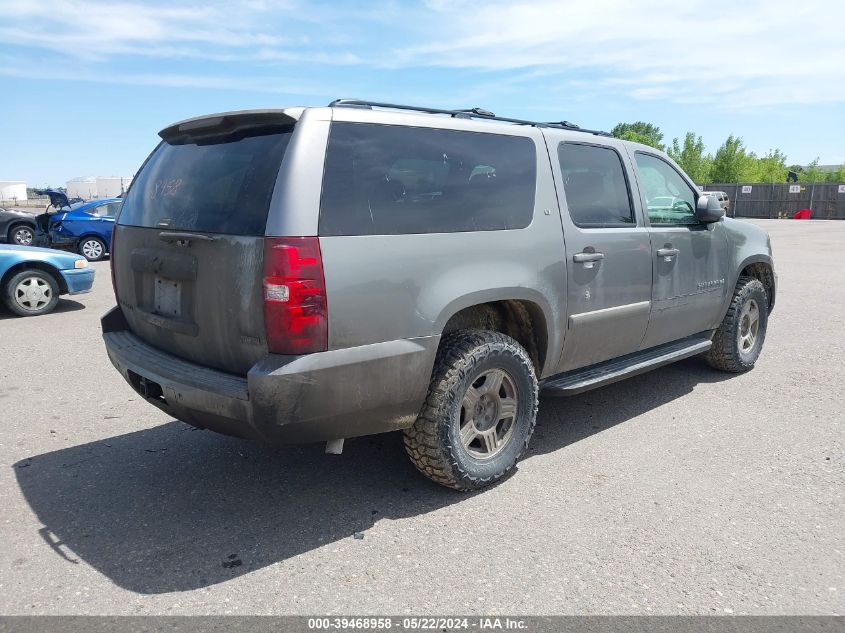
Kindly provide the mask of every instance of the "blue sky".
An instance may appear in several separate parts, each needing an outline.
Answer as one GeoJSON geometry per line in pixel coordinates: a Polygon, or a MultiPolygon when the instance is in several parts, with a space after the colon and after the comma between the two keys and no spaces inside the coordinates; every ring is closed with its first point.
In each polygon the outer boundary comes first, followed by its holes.
{"type": "Polygon", "coordinates": [[[786,152],[790,163],[805,164],[818,156],[823,164],[845,163],[845,3],[817,0],[672,1],[668,0],[513,1],[325,2],[247,0],[188,2],[69,0],[0,0],[0,180],[24,179],[33,186],[58,185],[77,175],[132,175],[157,141],[157,131],[171,122],[197,114],[234,109],[324,104],[339,96],[448,107],[483,107],[499,114],[543,120],[570,120],[587,127],[608,129],[620,121],[645,120],[659,125],[668,139],[695,130],[713,152],[730,133],[742,136],[749,148],[761,154],[776,146],[786,152]]]}

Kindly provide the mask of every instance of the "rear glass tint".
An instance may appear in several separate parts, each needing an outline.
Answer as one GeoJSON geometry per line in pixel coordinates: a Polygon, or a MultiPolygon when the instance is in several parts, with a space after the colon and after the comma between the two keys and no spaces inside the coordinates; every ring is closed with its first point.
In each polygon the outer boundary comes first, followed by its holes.
{"type": "Polygon", "coordinates": [[[244,235],[263,235],[275,182],[292,130],[276,128],[262,132],[255,132],[232,139],[200,144],[189,143],[172,145],[164,142],[155,150],[131,186],[119,215],[119,224],[175,230],[244,235]]]}
{"type": "Polygon", "coordinates": [[[525,137],[437,129],[354,123],[334,123],[331,128],[325,166],[318,233],[325,236],[482,231],[525,228],[533,218],[536,174],[536,151],[534,141],[525,137]]]}
{"type": "Polygon", "coordinates": [[[610,148],[570,143],[560,143],[558,151],[568,210],[573,221],[578,227],[621,227],[634,225],[635,221],[627,183],[620,156],[616,151],[610,148]]]}

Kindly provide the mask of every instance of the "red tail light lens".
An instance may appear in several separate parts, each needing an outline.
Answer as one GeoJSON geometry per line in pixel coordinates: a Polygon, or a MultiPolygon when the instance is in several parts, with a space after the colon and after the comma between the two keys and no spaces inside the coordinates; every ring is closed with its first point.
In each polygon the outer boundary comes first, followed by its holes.
{"type": "Polygon", "coordinates": [[[324,275],[318,237],[296,237],[292,238],[266,238],[264,245],[264,276],[263,285],[265,330],[269,351],[280,354],[303,354],[327,350],[328,339],[328,317],[324,275]]]}
{"type": "Polygon", "coordinates": [[[109,259],[111,278],[115,300],[119,303],[117,291],[115,271],[115,261],[116,223],[112,227],[109,251],[109,259]]]}

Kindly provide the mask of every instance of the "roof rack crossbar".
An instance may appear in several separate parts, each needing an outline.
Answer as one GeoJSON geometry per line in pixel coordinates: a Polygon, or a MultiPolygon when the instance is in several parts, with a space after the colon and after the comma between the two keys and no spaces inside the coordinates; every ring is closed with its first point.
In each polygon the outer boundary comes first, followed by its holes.
{"type": "Polygon", "coordinates": [[[459,109],[455,110],[396,104],[355,99],[337,99],[328,104],[329,107],[336,107],[383,108],[446,115],[456,118],[476,118],[484,120],[493,120],[537,127],[547,127],[577,131],[597,135],[611,137],[610,133],[604,131],[585,129],[567,121],[553,122],[539,122],[513,118],[497,116],[493,113],[481,108],[459,109]]]}

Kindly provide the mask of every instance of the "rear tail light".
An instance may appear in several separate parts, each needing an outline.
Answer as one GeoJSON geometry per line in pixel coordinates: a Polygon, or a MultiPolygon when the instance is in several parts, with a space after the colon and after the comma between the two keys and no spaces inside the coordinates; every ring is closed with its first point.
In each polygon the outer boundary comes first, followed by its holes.
{"type": "Polygon", "coordinates": [[[295,237],[291,238],[264,238],[264,270],[263,289],[265,330],[269,352],[296,355],[327,350],[328,339],[328,317],[324,275],[318,237],[295,237]]]}
{"type": "Polygon", "coordinates": [[[116,301],[119,303],[117,291],[115,271],[115,261],[116,229],[117,226],[115,222],[112,228],[109,250],[109,260],[111,276],[111,280],[116,301]]]}

